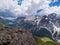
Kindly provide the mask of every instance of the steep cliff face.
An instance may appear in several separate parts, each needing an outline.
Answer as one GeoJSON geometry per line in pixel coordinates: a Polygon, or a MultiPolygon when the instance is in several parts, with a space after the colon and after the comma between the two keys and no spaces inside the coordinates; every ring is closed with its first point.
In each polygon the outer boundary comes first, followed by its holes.
{"type": "Polygon", "coordinates": [[[25,29],[21,28],[12,28],[4,27],[0,27],[0,45],[36,45],[36,44],[32,36],[32,33],[29,31],[25,29]]]}

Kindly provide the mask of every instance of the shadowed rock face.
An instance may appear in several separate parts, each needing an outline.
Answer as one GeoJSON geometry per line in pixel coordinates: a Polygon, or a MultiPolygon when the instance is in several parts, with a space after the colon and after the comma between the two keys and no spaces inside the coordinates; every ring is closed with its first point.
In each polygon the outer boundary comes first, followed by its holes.
{"type": "Polygon", "coordinates": [[[28,31],[28,30],[21,28],[12,28],[4,27],[0,27],[0,45],[36,45],[36,44],[32,36],[31,32],[28,31]]]}

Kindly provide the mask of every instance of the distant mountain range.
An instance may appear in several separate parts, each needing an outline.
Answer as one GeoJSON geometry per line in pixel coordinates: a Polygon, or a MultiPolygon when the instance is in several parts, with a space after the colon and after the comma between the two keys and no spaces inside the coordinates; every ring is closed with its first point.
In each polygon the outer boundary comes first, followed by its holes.
{"type": "Polygon", "coordinates": [[[45,35],[48,36],[47,34],[48,34],[47,32],[49,32],[49,35],[51,35],[49,37],[51,37],[52,39],[57,40],[57,41],[60,40],[60,15],[58,15],[56,13],[53,13],[48,15],[34,15],[34,18],[31,16],[32,19],[26,17],[23,17],[22,16],[15,19],[14,20],[2,19],[0,18],[1,20],[5,20],[6,21],[6,26],[9,26],[9,27],[23,27],[24,28],[30,29],[31,32],[33,33],[33,35],[41,36],[42,31],[44,31],[43,33],[45,35]],[[44,30],[46,30],[45,32],[44,30]],[[42,29],[43,29],[43,30],[42,29]]]}

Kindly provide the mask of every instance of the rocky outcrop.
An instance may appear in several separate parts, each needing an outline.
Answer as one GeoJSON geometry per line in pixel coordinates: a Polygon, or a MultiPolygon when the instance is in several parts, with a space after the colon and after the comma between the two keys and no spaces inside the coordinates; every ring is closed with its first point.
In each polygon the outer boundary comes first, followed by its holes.
{"type": "Polygon", "coordinates": [[[32,36],[32,33],[26,29],[20,28],[12,28],[4,27],[0,27],[0,45],[36,45],[36,44],[32,36]]]}

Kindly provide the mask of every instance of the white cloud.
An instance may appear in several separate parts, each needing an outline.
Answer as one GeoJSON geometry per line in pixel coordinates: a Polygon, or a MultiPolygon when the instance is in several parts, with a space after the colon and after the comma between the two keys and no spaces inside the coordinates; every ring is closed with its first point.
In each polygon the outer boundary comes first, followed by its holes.
{"type": "MultiPolygon", "coordinates": [[[[59,10],[59,7],[58,9],[54,9],[58,7],[53,8],[52,6],[50,9],[49,4],[52,2],[56,2],[58,0],[52,0],[54,1],[50,0],[23,0],[21,5],[22,6],[18,5],[18,0],[0,0],[0,11],[4,11],[5,9],[9,10],[16,15],[13,16],[27,15],[31,15],[38,14],[35,12],[39,9],[43,9],[43,11],[41,11],[47,13],[48,10],[50,14],[51,10],[53,13],[55,11],[52,11],[52,9],[55,10],[59,10]]],[[[57,12],[58,11],[56,11],[56,12],[57,12]]]]}
{"type": "Polygon", "coordinates": [[[9,10],[14,13],[17,14],[13,16],[17,16],[23,13],[27,10],[28,10],[28,9],[31,5],[31,1],[33,0],[26,0],[22,1],[22,5],[20,5],[22,6],[18,5],[18,0],[13,0],[15,1],[11,0],[0,0],[0,11],[5,11],[5,9],[9,10]]]}
{"type": "Polygon", "coordinates": [[[41,0],[33,0],[34,3],[39,4],[41,0]]]}
{"type": "Polygon", "coordinates": [[[59,0],[33,0],[32,4],[31,2],[32,6],[31,4],[30,8],[28,8],[28,9],[24,14],[30,15],[34,15],[38,13],[35,12],[39,9],[43,9],[43,10],[50,7],[49,5],[52,1],[53,3],[59,0]]]}
{"type": "MultiPolygon", "coordinates": [[[[49,5],[52,1],[53,3],[57,2],[58,0],[51,0],[48,3],[44,1],[46,5],[43,4],[44,6],[43,6],[43,10],[40,13],[38,13],[40,15],[41,14],[41,15],[47,15],[52,13],[56,13],[57,14],[60,15],[60,6],[53,6],[51,7],[49,5]],[[46,7],[45,6],[46,6],[46,7]]],[[[42,7],[41,8],[42,8],[42,7]]]]}
{"type": "Polygon", "coordinates": [[[43,9],[40,13],[43,14],[48,14],[46,15],[53,13],[60,14],[60,6],[53,6],[55,7],[51,7],[43,9]]]}
{"type": "Polygon", "coordinates": [[[35,13],[39,7],[40,8],[48,7],[48,3],[51,3],[49,1],[51,0],[23,0],[21,6],[18,5],[18,0],[13,0],[15,1],[11,0],[0,0],[0,9],[5,10],[3,9],[7,9],[13,12],[14,13],[16,13],[16,15],[24,14],[28,14],[29,11],[30,13],[29,14],[35,13]]]}
{"type": "Polygon", "coordinates": [[[14,10],[18,7],[17,3],[18,4],[17,0],[13,1],[14,0],[0,0],[0,12],[3,11],[5,11],[5,9],[9,10],[13,12],[14,12],[14,10]]]}
{"type": "Polygon", "coordinates": [[[33,4],[29,7],[31,8],[27,8],[29,9],[23,14],[32,15],[38,14],[35,12],[39,9],[43,9],[49,7],[49,3],[51,3],[51,0],[33,0],[31,4],[33,4]]]}

